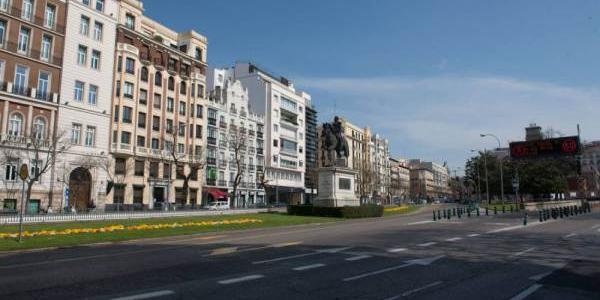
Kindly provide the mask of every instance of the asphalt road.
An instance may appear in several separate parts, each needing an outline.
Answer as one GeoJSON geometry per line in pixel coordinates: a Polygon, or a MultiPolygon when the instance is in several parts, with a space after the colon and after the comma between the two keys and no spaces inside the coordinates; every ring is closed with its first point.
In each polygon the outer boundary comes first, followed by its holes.
{"type": "Polygon", "coordinates": [[[522,214],[466,218],[432,222],[430,210],[415,215],[280,228],[218,233],[61,249],[49,251],[0,255],[0,299],[286,299],[487,299],[600,299],[600,212],[541,223],[533,215],[526,227],[522,226],[522,214]]]}

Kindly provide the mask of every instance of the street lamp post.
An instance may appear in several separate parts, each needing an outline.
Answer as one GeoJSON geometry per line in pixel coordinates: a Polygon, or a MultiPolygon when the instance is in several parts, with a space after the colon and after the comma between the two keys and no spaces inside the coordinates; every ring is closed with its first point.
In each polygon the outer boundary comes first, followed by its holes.
{"type": "MultiPolygon", "coordinates": [[[[500,174],[501,196],[502,203],[504,204],[504,192],[503,173],[503,163],[501,158],[499,161],[500,174]]],[[[481,137],[491,137],[495,138],[498,143],[498,149],[502,148],[501,147],[501,143],[500,140],[496,135],[487,133],[489,134],[480,134],[481,137]]]]}
{"type": "MultiPolygon", "coordinates": [[[[487,150],[484,148],[483,156],[484,160],[485,172],[486,190],[486,197],[488,204],[491,204],[491,202],[489,190],[489,180],[488,176],[487,157],[487,150]]],[[[480,153],[481,155],[481,152],[480,153]]]]}
{"type": "MultiPolygon", "coordinates": [[[[477,176],[477,187],[478,201],[480,204],[482,199],[481,196],[481,183],[480,164],[480,160],[478,160],[477,162],[476,160],[477,176]]],[[[472,148],[471,152],[478,152],[477,150],[473,150],[472,148]]]]}

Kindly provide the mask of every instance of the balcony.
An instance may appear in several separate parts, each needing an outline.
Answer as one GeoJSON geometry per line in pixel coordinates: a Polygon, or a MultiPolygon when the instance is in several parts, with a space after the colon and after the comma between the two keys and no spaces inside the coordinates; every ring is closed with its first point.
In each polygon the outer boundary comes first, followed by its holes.
{"type": "Polygon", "coordinates": [[[206,163],[209,165],[216,165],[216,163],[217,159],[213,157],[209,157],[206,159],[206,163]]]}
{"type": "Polygon", "coordinates": [[[215,126],[217,125],[217,121],[216,118],[210,118],[209,116],[208,121],[208,125],[215,126]]]}
{"type": "Polygon", "coordinates": [[[219,122],[219,127],[225,129],[227,128],[227,122],[219,122]]]}
{"type": "Polygon", "coordinates": [[[211,145],[215,145],[216,147],[217,143],[217,142],[216,138],[212,137],[208,137],[207,140],[208,144],[211,145]]]}
{"type": "Polygon", "coordinates": [[[33,13],[31,19],[27,20],[27,19],[22,18],[22,11],[21,9],[17,7],[13,7],[10,12],[11,15],[22,20],[26,20],[36,25],[40,26],[49,30],[53,30],[59,33],[60,34],[64,34],[65,32],[65,27],[62,25],[58,25],[55,20],[53,23],[53,26],[51,27],[46,26],[44,18],[38,16],[33,13]]]}
{"type": "Polygon", "coordinates": [[[208,179],[207,177],[206,184],[209,186],[216,186],[216,179],[208,179]]]}
{"type": "Polygon", "coordinates": [[[0,135],[0,141],[8,143],[19,146],[25,146],[34,144],[41,148],[49,148],[51,145],[51,141],[47,140],[33,139],[29,137],[15,135],[5,134],[4,135],[0,135]]]}
{"type": "Polygon", "coordinates": [[[258,155],[264,155],[264,149],[262,148],[257,148],[256,151],[258,155]]]}
{"type": "Polygon", "coordinates": [[[261,131],[257,132],[257,139],[263,139],[264,137],[263,132],[259,132],[261,131]]]}
{"type": "Polygon", "coordinates": [[[256,166],[256,171],[259,172],[263,172],[264,170],[263,166],[259,165],[256,166]]]}
{"type": "Polygon", "coordinates": [[[229,127],[230,131],[236,131],[237,130],[237,126],[232,124],[231,123],[229,127]]]}
{"type": "Polygon", "coordinates": [[[18,48],[18,44],[15,42],[10,41],[6,41],[6,47],[5,45],[6,50],[7,50],[16,54],[25,56],[29,58],[41,61],[45,63],[52,64],[58,66],[62,66],[62,58],[57,56],[54,56],[47,59],[43,59],[42,60],[40,51],[29,48],[26,52],[19,51],[18,48]]]}
{"type": "Polygon", "coordinates": [[[41,92],[36,90],[35,88],[31,88],[26,86],[20,86],[14,85],[10,82],[0,82],[0,91],[10,93],[21,96],[31,98],[45,102],[58,103],[59,101],[59,94],[55,93],[50,93],[46,91],[41,92]]]}
{"type": "Polygon", "coordinates": [[[218,167],[222,169],[225,169],[227,166],[227,161],[225,160],[220,159],[219,161],[218,159],[218,167]]]}
{"type": "Polygon", "coordinates": [[[223,187],[227,187],[227,181],[223,180],[218,180],[218,186],[223,187]]]}
{"type": "Polygon", "coordinates": [[[249,130],[248,133],[250,136],[254,136],[255,135],[255,131],[253,130],[249,130]]]}

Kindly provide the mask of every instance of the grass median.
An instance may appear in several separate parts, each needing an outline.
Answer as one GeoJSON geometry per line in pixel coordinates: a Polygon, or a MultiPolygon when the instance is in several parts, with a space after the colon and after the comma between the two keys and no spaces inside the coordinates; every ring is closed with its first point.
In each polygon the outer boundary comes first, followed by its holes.
{"type": "MultiPolygon", "coordinates": [[[[24,237],[22,244],[12,237],[0,238],[0,251],[20,250],[53,247],[60,247],[80,245],[104,242],[112,242],[148,238],[215,232],[306,224],[332,222],[341,219],[318,217],[292,216],[277,213],[263,213],[255,214],[190,217],[159,218],[153,219],[113,220],[110,221],[25,225],[23,230],[34,236],[24,237]]],[[[0,226],[0,234],[13,234],[18,232],[18,226],[0,226]]]]}
{"type": "Polygon", "coordinates": [[[387,216],[406,214],[408,214],[417,211],[420,207],[421,206],[413,205],[408,205],[404,206],[386,207],[384,210],[384,217],[387,216]]]}

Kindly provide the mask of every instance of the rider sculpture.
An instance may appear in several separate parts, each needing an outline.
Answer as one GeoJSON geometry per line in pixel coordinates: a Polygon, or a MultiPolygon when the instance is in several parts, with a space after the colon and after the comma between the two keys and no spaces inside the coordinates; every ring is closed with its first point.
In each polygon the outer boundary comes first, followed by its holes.
{"type": "Polygon", "coordinates": [[[349,149],[347,141],[345,137],[341,119],[337,115],[334,119],[334,122],[330,123],[324,123],[322,133],[322,140],[323,162],[325,166],[331,166],[335,165],[339,158],[345,160],[349,157],[349,149]]]}

